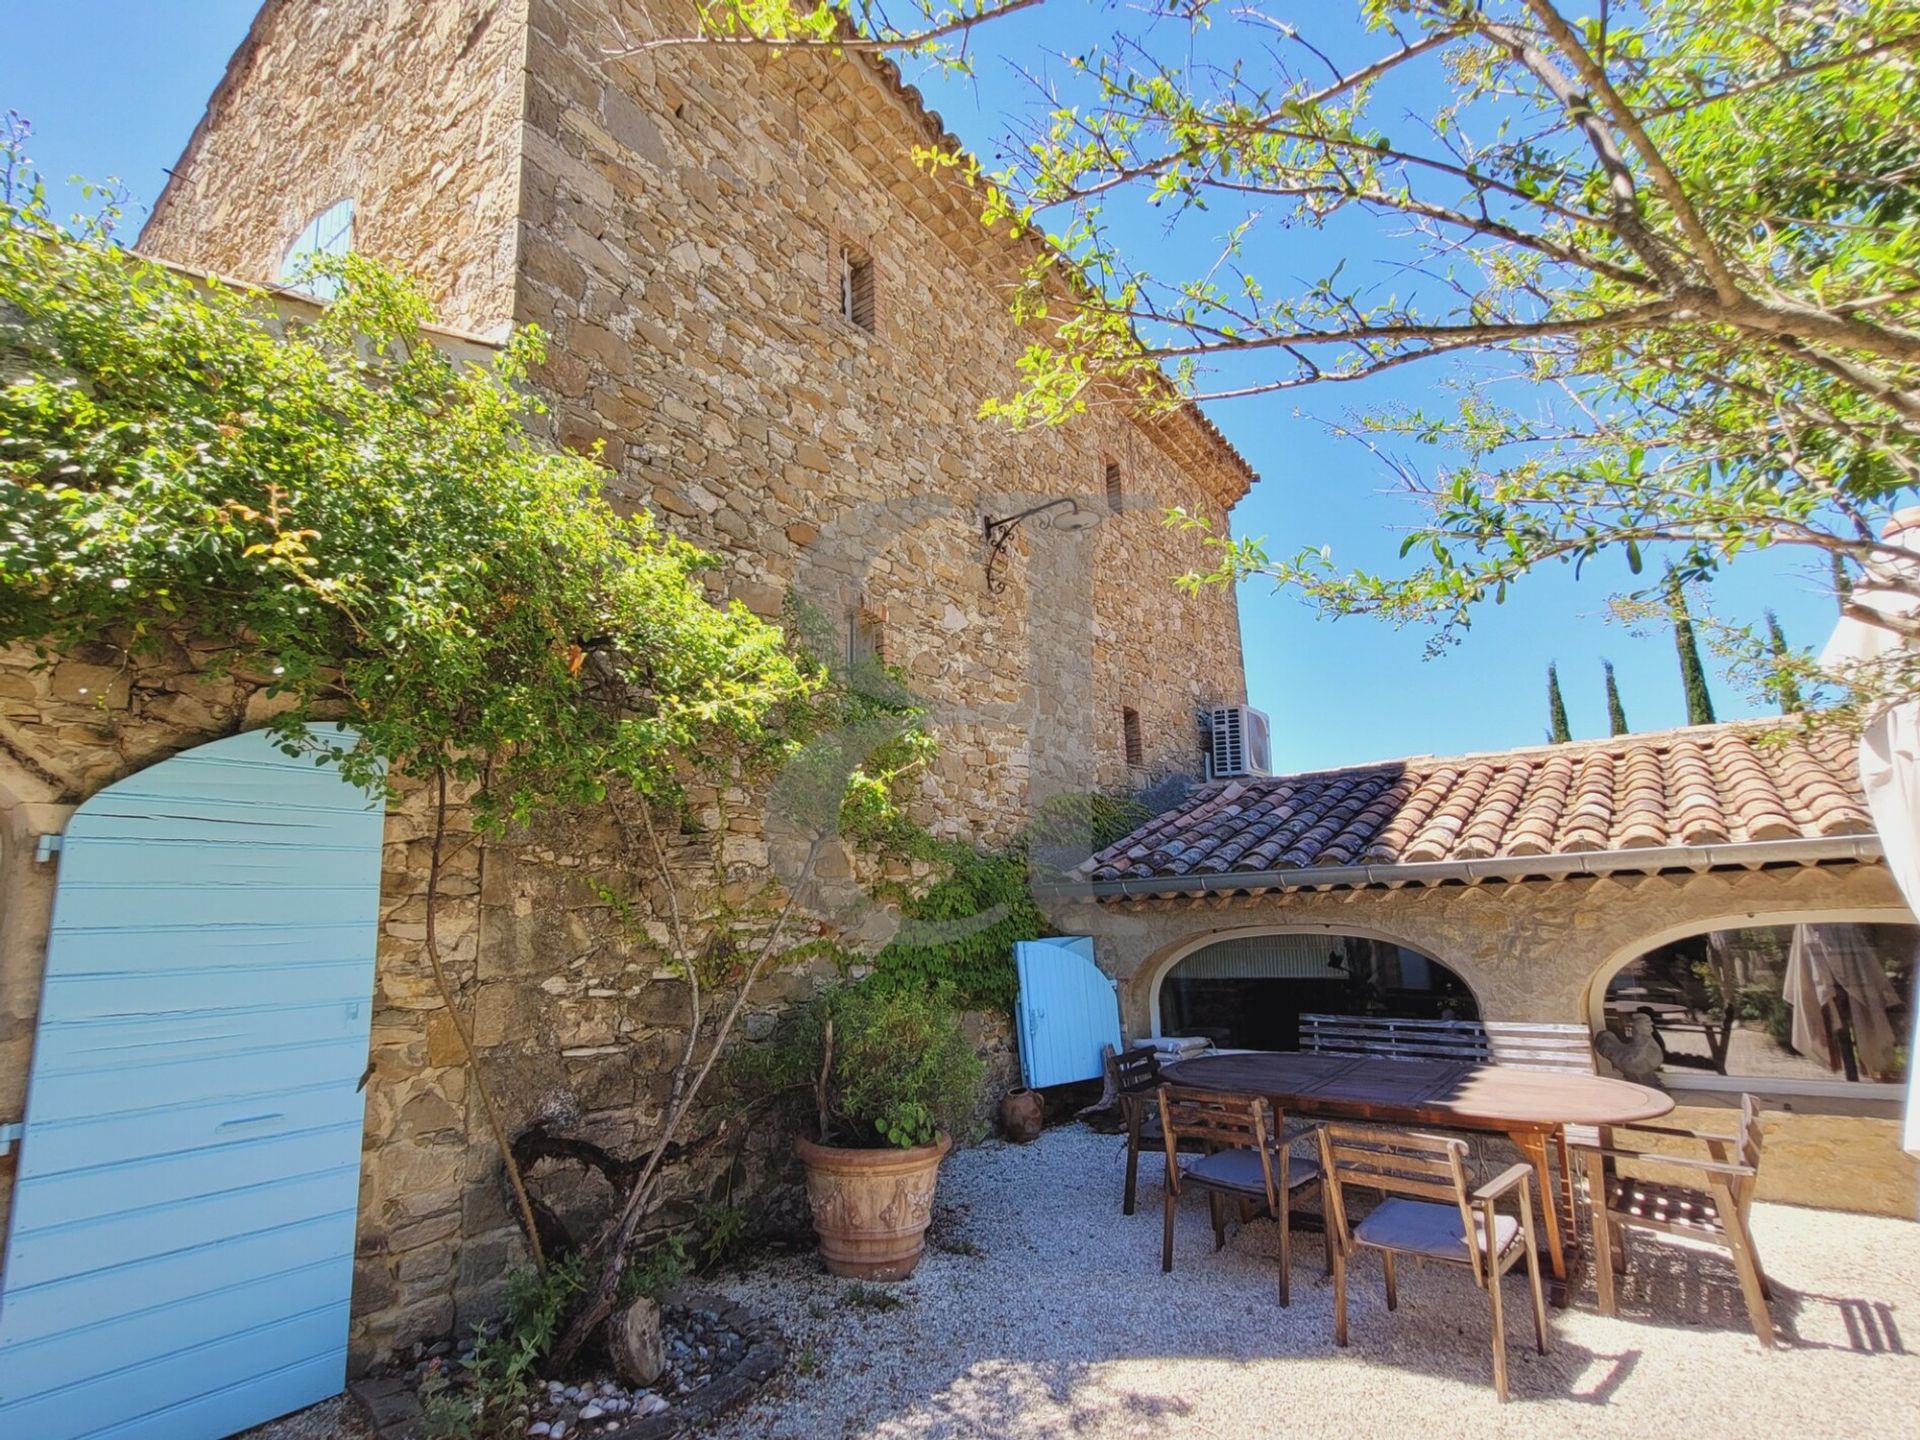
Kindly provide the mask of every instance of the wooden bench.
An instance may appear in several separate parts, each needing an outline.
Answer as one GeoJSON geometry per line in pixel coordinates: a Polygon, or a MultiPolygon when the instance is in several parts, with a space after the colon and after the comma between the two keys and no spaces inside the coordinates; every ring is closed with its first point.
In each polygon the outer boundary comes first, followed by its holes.
{"type": "Polygon", "coordinates": [[[1591,1036],[1582,1025],[1519,1022],[1407,1019],[1353,1015],[1303,1014],[1300,1018],[1302,1049],[1318,1053],[1356,1054],[1399,1059],[1437,1059],[1494,1063],[1522,1068],[1590,1073],[1594,1069],[1591,1036]]]}

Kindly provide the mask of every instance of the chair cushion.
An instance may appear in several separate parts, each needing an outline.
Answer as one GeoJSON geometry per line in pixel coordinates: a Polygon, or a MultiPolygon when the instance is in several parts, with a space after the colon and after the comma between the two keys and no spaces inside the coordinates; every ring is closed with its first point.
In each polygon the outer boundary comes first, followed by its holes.
{"type": "MultiPolygon", "coordinates": [[[[1229,1149],[1199,1158],[1185,1169],[1186,1178],[1207,1187],[1252,1194],[1264,1198],[1266,1192],[1264,1175],[1258,1155],[1250,1149],[1229,1149]]],[[[1289,1163],[1288,1179],[1289,1189],[1297,1189],[1319,1177],[1318,1161],[1308,1157],[1292,1156],[1289,1163]]],[[[1275,1183],[1279,1182],[1278,1158],[1274,1162],[1275,1183]]]]}
{"type": "MultiPolygon", "coordinates": [[[[1370,1246],[1465,1263],[1469,1259],[1459,1206],[1387,1197],[1353,1229],[1354,1240],[1370,1246]]],[[[1519,1235],[1519,1223],[1516,1217],[1497,1213],[1495,1220],[1496,1253],[1504,1253],[1519,1235]]],[[[1485,1248],[1484,1222],[1480,1210],[1473,1213],[1477,1241],[1485,1248]]]]}

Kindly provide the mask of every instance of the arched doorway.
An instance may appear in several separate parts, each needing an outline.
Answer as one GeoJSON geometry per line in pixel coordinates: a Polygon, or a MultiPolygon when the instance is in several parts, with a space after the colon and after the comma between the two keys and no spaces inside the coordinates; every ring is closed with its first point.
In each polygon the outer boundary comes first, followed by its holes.
{"type": "Polygon", "coordinates": [[[0,1433],[57,1437],[107,1433],[133,1440],[233,1433],[337,1393],[344,1386],[380,884],[383,807],[339,775],[256,731],[192,749],[109,786],[78,807],[63,833],[35,1032],[24,1129],[0,1281],[0,1433]]]}
{"type": "Polygon", "coordinates": [[[1327,1013],[1405,1018],[1479,1019],[1478,1001],[1462,978],[1432,956],[1389,939],[1317,930],[1298,933],[1267,933],[1225,938],[1199,947],[1176,960],[1159,979],[1157,993],[1158,1030],[1163,1035],[1201,1035],[1230,1048],[1293,1050],[1299,1048],[1301,1014],[1327,1013]]]}
{"type": "Polygon", "coordinates": [[[1649,1034],[1661,1051],[1663,1075],[1711,1084],[1730,1080],[1773,1091],[1846,1084],[1866,1087],[1897,1084],[1906,1078],[1920,946],[1920,928],[1875,914],[1854,918],[1823,916],[1792,924],[1741,923],[1667,938],[1596,976],[1590,1021],[1625,1037],[1638,1027],[1649,1034]]]}

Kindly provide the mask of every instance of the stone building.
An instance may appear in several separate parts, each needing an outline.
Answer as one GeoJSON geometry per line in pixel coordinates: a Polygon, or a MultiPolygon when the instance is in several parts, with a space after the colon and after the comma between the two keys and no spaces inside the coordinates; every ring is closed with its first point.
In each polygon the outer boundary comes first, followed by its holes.
{"type": "Polygon", "coordinates": [[[1846,736],[1770,739],[1749,726],[1723,725],[1491,754],[1407,760],[1314,773],[1214,782],[1097,855],[1054,898],[1061,928],[1094,936],[1101,965],[1118,979],[1126,1032],[1139,1037],[1226,1026],[1216,1040],[1291,1049],[1297,1037],[1244,1029],[1311,1010],[1586,1025],[1594,1034],[1644,1008],[1654,1013],[1669,1060],[1660,1077],[1682,1107],[1682,1122],[1720,1131],[1743,1090],[1762,1096],[1767,1126],[1762,1198],[1914,1217],[1920,1213],[1920,1165],[1899,1147],[1903,1086],[1773,1044],[1760,1019],[1781,997],[1780,954],[1715,994],[1706,936],[1764,948],[1775,931],[1797,926],[1868,926],[1884,935],[1894,1033],[1908,1035],[1919,931],[1884,864],[1846,736]],[[1730,999],[1745,1010],[1736,1022],[1719,1018],[1730,999]],[[1666,961],[1657,977],[1645,973],[1650,956],[1666,961]]]}
{"type": "Polygon", "coordinates": [[[267,3],[155,208],[140,246],[199,269],[254,279],[275,276],[307,222],[350,199],[354,246],[419,277],[446,324],[487,337],[529,323],[549,334],[549,359],[536,378],[561,445],[603,445],[612,496],[657,509],[678,531],[727,555],[726,589],[770,617],[791,587],[901,667],[944,720],[933,811],[953,833],[1002,838],[1023,813],[1030,766],[1058,766],[1060,788],[1115,787],[1198,765],[1195,708],[1244,698],[1236,614],[1227,591],[1182,600],[1166,584],[1202,554],[1195,541],[1160,524],[1173,504],[1220,523],[1254,476],[1195,408],[1145,418],[1109,403],[1064,430],[1019,435],[976,419],[981,403],[1006,385],[1027,338],[1005,313],[1029,247],[982,227],[975,195],[915,162],[916,151],[959,148],[888,64],[867,58],[641,45],[651,37],[697,33],[694,6],[597,0],[446,0],[417,6],[356,1],[323,7],[267,3]],[[1069,496],[1102,523],[1073,533],[1036,519],[1020,526],[988,590],[982,523],[1069,496]]]}
{"type": "MultiPolygon", "coordinates": [[[[1153,413],[1105,399],[1068,427],[1021,435],[976,418],[1028,340],[1007,311],[1030,247],[984,228],[954,179],[916,164],[915,151],[957,146],[888,64],[872,59],[640,44],[696,28],[693,6],[604,0],[266,0],[156,206],[139,248],[182,267],[250,282],[275,282],[303,245],[346,245],[416,275],[448,328],[439,342],[479,357],[512,326],[539,325],[550,341],[534,382],[559,445],[602,448],[608,493],[718,553],[714,587],[771,617],[791,592],[833,621],[849,653],[884,655],[928,702],[941,751],[912,807],[937,832],[989,847],[1009,840],[1049,793],[1130,788],[1201,764],[1196,710],[1245,698],[1233,594],[1182,596],[1169,580],[1201,559],[1198,544],[1158,520],[1174,504],[1221,524],[1254,475],[1197,409],[1153,413]]],[[[608,1145],[632,1144],[658,1114],[682,1000],[646,945],[621,934],[590,881],[626,865],[616,836],[556,821],[509,844],[464,844],[449,864],[438,932],[511,1126],[554,1112],[608,1145]]],[[[412,789],[387,814],[351,1325],[355,1367],[488,1313],[518,1243],[457,1039],[422,957],[428,807],[412,789]]],[[[19,1117],[40,1016],[41,969],[59,862],[40,853],[87,799],[181,751],[260,726],[273,711],[254,676],[211,677],[208,648],[187,642],[137,660],[109,648],[44,665],[17,651],[0,662],[0,1120],[19,1117]]],[[[765,876],[768,848],[747,797],[695,796],[702,821],[737,801],[714,841],[730,877],[765,876]]],[[[768,987],[770,1006],[811,995],[827,976],[804,970],[768,987]]],[[[725,1156],[675,1191],[690,1204],[726,1181],[725,1156]]],[[[0,1224],[17,1171],[0,1158],[0,1224]]]]}

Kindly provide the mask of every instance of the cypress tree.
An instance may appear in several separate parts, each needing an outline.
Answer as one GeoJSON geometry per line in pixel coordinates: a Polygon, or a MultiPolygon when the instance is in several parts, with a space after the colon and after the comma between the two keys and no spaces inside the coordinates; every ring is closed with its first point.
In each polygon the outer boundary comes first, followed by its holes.
{"type": "Polygon", "coordinates": [[[1628,735],[1629,730],[1617,686],[1614,669],[1610,661],[1603,659],[1605,679],[1605,690],[1610,736],[1628,735]]]}
{"type": "Polygon", "coordinates": [[[1567,743],[1572,739],[1567,714],[1557,676],[1556,664],[1550,663],[1548,669],[1548,697],[1550,722],[1548,739],[1551,744],[1567,743]]]}
{"type": "Polygon", "coordinates": [[[1715,717],[1704,668],[1697,646],[1683,587],[1677,576],[1669,571],[1667,589],[1678,657],[1684,687],[1689,725],[1715,724],[1715,717]]]}
{"type": "Polygon", "coordinates": [[[1785,716],[1802,712],[1805,708],[1803,696],[1791,671],[1785,668],[1790,652],[1782,629],[1773,610],[1769,608],[1764,612],[1768,633],[1768,650],[1775,663],[1775,680],[1781,711],[1785,716]]]}
{"type": "Polygon", "coordinates": [[[1852,591],[1852,580],[1847,570],[1844,558],[1836,551],[1830,554],[1833,587],[1836,600],[1843,611],[1852,591]]]}

